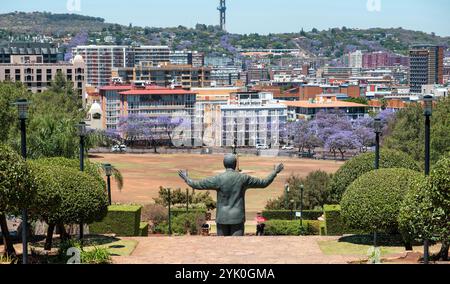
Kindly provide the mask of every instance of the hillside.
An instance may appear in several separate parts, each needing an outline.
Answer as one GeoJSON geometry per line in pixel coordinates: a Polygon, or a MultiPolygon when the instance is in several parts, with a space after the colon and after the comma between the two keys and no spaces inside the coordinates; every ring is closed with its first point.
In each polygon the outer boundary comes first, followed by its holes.
{"type": "Polygon", "coordinates": [[[301,48],[312,56],[324,56],[332,58],[337,58],[348,52],[358,49],[371,51],[376,50],[387,50],[402,54],[406,54],[410,45],[416,43],[429,43],[450,46],[450,37],[442,37],[418,31],[412,31],[399,28],[384,29],[378,28],[364,30],[344,28],[335,28],[323,31],[314,30],[307,32],[302,30],[297,33],[271,34],[267,35],[250,34],[246,35],[224,33],[216,26],[197,24],[195,28],[187,28],[182,26],[170,28],[156,28],[118,25],[119,24],[105,23],[105,19],[71,14],[53,14],[45,12],[36,12],[30,13],[16,12],[0,15],[0,41],[4,42],[12,40],[21,41],[43,35],[52,37],[56,41],[62,43],[62,39],[68,36],[78,34],[77,44],[87,43],[94,44],[138,44],[169,45],[173,50],[188,49],[198,50],[210,54],[234,54],[238,48],[301,48]]]}

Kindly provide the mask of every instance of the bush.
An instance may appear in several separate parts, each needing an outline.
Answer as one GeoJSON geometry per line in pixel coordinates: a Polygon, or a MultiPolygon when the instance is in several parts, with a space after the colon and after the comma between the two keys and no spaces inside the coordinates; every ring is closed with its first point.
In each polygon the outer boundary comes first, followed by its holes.
{"type": "Polygon", "coordinates": [[[364,230],[368,232],[375,232],[394,233],[398,232],[398,218],[400,207],[405,196],[423,177],[421,173],[412,170],[404,169],[381,169],[364,174],[360,177],[349,186],[342,199],[341,204],[342,209],[341,213],[343,222],[351,228],[359,230],[364,230]]]}
{"type": "Polygon", "coordinates": [[[138,235],[144,237],[148,236],[149,230],[149,224],[146,222],[141,222],[140,225],[139,229],[140,231],[140,235],[138,235]]]}
{"type": "Polygon", "coordinates": [[[67,251],[71,248],[77,248],[80,252],[80,262],[83,264],[109,264],[112,262],[110,254],[106,248],[101,248],[95,247],[87,251],[83,249],[81,244],[79,240],[68,240],[61,243],[59,248],[57,257],[55,258],[56,263],[62,264],[66,264],[73,255],[67,255],[67,251]]]}
{"type": "MultiPolygon", "coordinates": [[[[375,153],[364,153],[348,161],[336,172],[331,181],[330,190],[332,197],[332,201],[338,203],[340,202],[344,193],[349,185],[362,175],[373,170],[374,168],[375,153]]],[[[403,168],[420,171],[420,169],[416,162],[409,156],[401,152],[391,150],[383,149],[380,154],[380,168],[403,168]]]]}
{"type": "Polygon", "coordinates": [[[343,235],[345,231],[345,227],[341,219],[341,207],[338,205],[325,205],[324,207],[325,225],[325,234],[331,236],[338,236],[343,235]]]}
{"type": "Polygon", "coordinates": [[[449,244],[450,242],[450,158],[442,158],[435,166],[432,171],[428,183],[424,180],[418,182],[406,196],[401,208],[398,220],[400,228],[404,234],[406,234],[413,240],[417,240],[422,241],[426,239],[438,241],[449,244]]]}
{"type": "Polygon", "coordinates": [[[286,192],[277,199],[268,201],[265,209],[270,210],[289,210],[293,204],[289,203],[286,209],[286,200],[294,200],[296,205],[297,211],[300,207],[301,201],[301,195],[300,186],[304,184],[303,201],[303,209],[308,209],[310,210],[318,208],[322,208],[324,204],[328,203],[330,199],[329,185],[333,176],[320,170],[309,173],[307,177],[303,178],[294,175],[290,176],[287,182],[290,188],[290,192],[286,196],[286,192]]]}
{"type": "Polygon", "coordinates": [[[142,208],[141,217],[141,221],[143,221],[149,223],[151,222],[152,226],[152,227],[156,226],[165,221],[168,220],[168,210],[164,206],[156,204],[148,204],[150,205],[146,205],[142,208]]]}
{"type": "Polygon", "coordinates": [[[205,216],[205,215],[207,212],[207,210],[205,209],[189,209],[189,211],[187,212],[186,209],[187,208],[174,208],[170,210],[172,211],[171,212],[172,218],[182,215],[186,214],[187,213],[191,213],[199,214],[205,216]]]}
{"type": "MultiPolygon", "coordinates": [[[[294,216],[292,216],[292,214],[290,210],[266,210],[262,212],[262,216],[267,219],[270,220],[291,220],[291,218],[295,218],[295,211],[293,212],[294,216]]],[[[316,220],[323,215],[323,211],[321,210],[303,210],[303,219],[306,220],[316,220]]]]}
{"type": "Polygon", "coordinates": [[[303,226],[300,226],[300,221],[296,220],[295,221],[277,220],[272,220],[265,223],[266,224],[265,231],[265,235],[272,236],[289,236],[312,235],[319,235],[321,221],[317,221],[303,220],[303,226]]]}
{"type": "MultiPolygon", "coordinates": [[[[178,206],[182,207],[186,205],[187,198],[189,201],[189,207],[204,207],[208,210],[212,210],[216,209],[216,202],[212,198],[209,191],[201,192],[193,192],[191,189],[187,195],[185,190],[178,189],[176,190],[171,190],[171,205],[178,206]]],[[[169,188],[160,187],[159,195],[158,198],[154,198],[155,204],[164,205],[162,206],[168,207],[169,201],[169,188]]]]}
{"type": "MultiPolygon", "coordinates": [[[[200,213],[184,213],[186,214],[181,214],[175,217],[172,217],[172,234],[179,235],[184,235],[188,233],[192,235],[196,235],[201,233],[201,229],[202,225],[206,222],[204,214],[200,213]]],[[[155,233],[169,234],[168,221],[167,221],[155,227],[155,233]]]]}
{"type": "Polygon", "coordinates": [[[141,210],[142,206],[132,205],[112,205],[108,207],[108,212],[105,218],[100,222],[96,222],[89,225],[90,233],[97,234],[115,234],[118,236],[140,236],[141,233],[140,228],[141,220],[140,222],[141,210]]]}

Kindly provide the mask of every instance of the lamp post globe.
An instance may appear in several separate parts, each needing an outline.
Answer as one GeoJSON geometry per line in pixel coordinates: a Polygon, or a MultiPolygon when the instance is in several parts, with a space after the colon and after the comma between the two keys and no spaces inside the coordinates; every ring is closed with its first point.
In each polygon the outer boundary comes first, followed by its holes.
{"type": "Polygon", "coordinates": [[[109,205],[112,205],[111,185],[112,167],[112,165],[110,164],[105,164],[103,165],[105,173],[107,177],[107,187],[108,195],[109,205]]]}

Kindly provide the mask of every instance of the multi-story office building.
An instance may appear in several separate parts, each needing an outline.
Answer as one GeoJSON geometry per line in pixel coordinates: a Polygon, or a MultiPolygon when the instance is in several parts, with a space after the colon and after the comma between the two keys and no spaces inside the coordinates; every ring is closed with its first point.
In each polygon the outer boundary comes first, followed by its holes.
{"type": "Polygon", "coordinates": [[[362,70],[361,68],[342,67],[338,67],[326,66],[323,70],[322,76],[323,78],[334,79],[340,79],[345,80],[350,78],[351,77],[360,75],[362,70]]]}
{"type": "Polygon", "coordinates": [[[0,81],[7,81],[20,82],[24,83],[31,92],[35,93],[39,93],[47,89],[51,84],[58,72],[60,72],[65,76],[67,80],[74,83],[74,87],[80,96],[85,94],[86,65],[81,56],[77,56],[70,62],[61,62],[57,63],[45,62],[44,55],[10,55],[8,59],[9,63],[0,63],[0,81]]]}
{"type": "Polygon", "coordinates": [[[230,104],[220,107],[220,111],[219,140],[219,146],[226,147],[233,147],[236,142],[238,147],[253,147],[259,144],[265,144],[272,147],[276,147],[280,145],[282,130],[287,120],[287,107],[272,100],[273,95],[269,93],[247,92],[240,92],[231,95],[230,104]]]}
{"type": "Polygon", "coordinates": [[[56,63],[60,62],[64,60],[64,56],[62,52],[55,46],[50,44],[30,43],[16,43],[6,46],[0,47],[0,64],[7,64],[12,62],[12,56],[40,56],[41,63],[56,63]]]}
{"type": "Polygon", "coordinates": [[[240,69],[233,67],[216,67],[211,70],[211,77],[210,75],[211,84],[217,87],[232,86],[236,85],[236,84],[240,79],[240,69]]]}
{"type": "Polygon", "coordinates": [[[443,71],[444,49],[442,46],[421,45],[415,45],[410,51],[410,87],[411,93],[418,94],[422,93],[422,85],[443,84],[443,71]]]}
{"type": "Polygon", "coordinates": [[[174,65],[191,65],[194,67],[200,67],[204,66],[205,60],[204,61],[204,56],[203,54],[196,51],[175,51],[170,53],[169,58],[170,56],[170,63],[174,65]]]}
{"type": "Polygon", "coordinates": [[[113,71],[112,77],[120,77],[123,82],[144,81],[158,86],[165,87],[179,86],[183,88],[206,87],[210,87],[210,75],[211,71],[210,68],[204,67],[194,67],[190,65],[165,65],[155,66],[140,64],[134,67],[116,68],[113,71]]]}
{"type": "Polygon", "coordinates": [[[113,68],[118,68],[133,67],[138,64],[144,64],[152,66],[157,66],[160,64],[167,64],[169,61],[169,48],[165,46],[99,46],[92,45],[88,46],[78,46],[73,49],[73,54],[83,56],[87,66],[87,83],[97,87],[111,84],[111,76],[113,68]]]}
{"type": "Polygon", "coordinates": [[[363,54],[362,61],[362,68],[378,68],[383,67],[404,66],[409,66],[409,58],[406,56],[394,54],[387,52],[381,51],[376,52],[372,52],[363,54]]]}

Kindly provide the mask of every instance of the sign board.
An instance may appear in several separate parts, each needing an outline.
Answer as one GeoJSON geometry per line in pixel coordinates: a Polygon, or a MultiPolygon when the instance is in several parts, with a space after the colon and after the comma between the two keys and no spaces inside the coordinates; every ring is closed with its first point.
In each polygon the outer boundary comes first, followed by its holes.
{"type": "Polygon", "coordinates": [[[297,212],[295,213],[296,217],[300,217],[298,218],[302,217],[302,216],[301,212],[297,212]]]}

